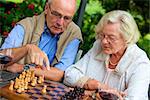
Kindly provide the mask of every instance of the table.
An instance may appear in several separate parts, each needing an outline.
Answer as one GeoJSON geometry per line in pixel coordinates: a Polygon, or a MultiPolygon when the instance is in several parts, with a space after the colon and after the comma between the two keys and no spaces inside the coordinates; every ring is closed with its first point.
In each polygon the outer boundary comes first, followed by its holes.
{"type": "Polygon", "coordinates": [[[3,87],[1,87],[0,95],[8,99],[15,100],[36,99],[40,100],[39,99],[43,100],[44,99],[48,100],[49,99],[61,99],[61,96],[65,94],[67,92],[71,90],[66,86],[60,83],[47,80],[45,80],[44,83],[38,84],[34,87],[30,86],[29,85],[29,89],[24,91],[25,92],[20,93],[20,94],[16,92],[16,90],[11,91],[10,89],[9,91],[9,85],[7,85],[3,87]],[[46,94],[42,94],[41,91],[43,87],[43,85],[47,85],[47,92],[46,94]]]}

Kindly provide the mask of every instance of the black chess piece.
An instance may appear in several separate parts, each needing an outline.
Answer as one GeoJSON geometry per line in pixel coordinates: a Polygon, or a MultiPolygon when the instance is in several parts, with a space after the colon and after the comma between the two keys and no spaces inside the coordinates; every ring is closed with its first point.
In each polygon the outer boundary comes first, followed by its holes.
{"type": "Polygon", "coordinates": [[[81,95],[84,95],[84,91],[85,89],[84,88],[76,87],[74,89],[69,91],[70,92],[65,93],[65,95],[63,95],[61,99],[64,100],[81,100],[79,99],[83,96],[81,95]]]}

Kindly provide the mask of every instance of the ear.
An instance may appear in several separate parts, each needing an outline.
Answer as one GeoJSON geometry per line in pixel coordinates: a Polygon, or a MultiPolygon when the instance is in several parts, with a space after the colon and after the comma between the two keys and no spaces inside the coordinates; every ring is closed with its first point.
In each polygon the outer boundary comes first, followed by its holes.
{"type": "Polygon", "coordinates": [[[46,3],[44,10],[45,14],[47,14],[48,10],[48,3],[46,3]]]}

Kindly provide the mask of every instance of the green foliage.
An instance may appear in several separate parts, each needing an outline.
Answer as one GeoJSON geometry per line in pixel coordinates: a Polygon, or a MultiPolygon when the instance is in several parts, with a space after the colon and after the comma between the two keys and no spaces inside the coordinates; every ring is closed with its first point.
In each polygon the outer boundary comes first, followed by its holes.
{"type": "Polygon", "coordinates": [[[7,35],[8,35],[10,31],[18,21],[26,17],[33,16],[33,15],[37,15],[43,11],[44,3],[45,5],[45,0],[27,0],[23,2],[19,4],[18,4],[7,2],[1,2],[0,9],[0,33],[4,36],[2,37],[7,37],[7,35]]]}
{"type": "Polygon", "coordinates": [[[149,10],[149,0],[88,0],[88,1],[85,12],[84,17],[82,29],[84,41],[84,43],[81,47],[81,50],[82,48],[85,54],[90,48],[91,48],[93,43],[95,40],[95,31],[94,33],[95,26],[99,21],[102,16],[107,12],[111,11],[112,10],[120,9],[121,10],[125,10],[131,13],[136,21],[142,36],[138,43],[138,46],[146,52],[149,58],[150,58],[150,40],[149,35],[146,35],[149,33],[150,25],[149,10]],[[149,39],[146,38],[148,37],[149,39]]]}
{"type": "Polygon", "coordinates": [[[95,33],[94,28],[95,30],[95,25],[97,24],[99,20],[106,11],[105,10],[103,7],[101,2],[97,0],[89,0],[89,1],[86,6],[83,23],[82,29],[83,35],[84,43],[81,47],[82,51],[83,49],[83,54],[85,54],[92,46],[95,40],[95,33]]]}
{"type": "Polygon", "coordinates": [[[147,55],[150,59],[150,33],[149,33],[143,37],[141,37],[141,38],[138,42],[138,46],[142,48],[147,54],[147,55]]]}
{"type": "MultiPolygon", "coordinates": [[[[135,19],[138,25],[140,31],[142,35],[141,39],[138,42],[138,46],[144,50],[147,54],[150,59],[150,33],[149,31],[150,27],[149,9],[149,0],[87,0],[87,3],[83,20],[82,29],[83,36],[84,42],[82,46],[81,44],[81,48],[84,52],[82,53],[84,54],[92,47],[93,43],[95,40],[95,30],[94,32],[95,26],[103,15],[107,12],[112,10],[117,9],[125,10],[131,13],[135,19]]],[[[21,0],[19,1],[23,1],[22,3],[18,4],[7,2],[4,3],[5,0],[1,0],[0,3],[0,27],[0,36],[5,37],[6,37],[15,24],[20,20],[28,16],[31,16],[36,15],[42,12],[44,7],[45,3],[46,0],[21,0]]],[[[81,1],[79,0],[77,0],[77,3],[78,7],[81,1]]],[[[9,1],[15,1],[13,0],[8,0],[9,1]]]]}

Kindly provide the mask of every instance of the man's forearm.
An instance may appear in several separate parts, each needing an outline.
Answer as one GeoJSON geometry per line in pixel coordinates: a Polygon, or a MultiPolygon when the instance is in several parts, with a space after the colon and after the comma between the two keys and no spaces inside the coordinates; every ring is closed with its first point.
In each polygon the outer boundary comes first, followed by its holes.
{"type": "Polygon", "coordinates": [[[15,63],[10,65],[6,67],[5,66],[5,70],[15,73],[22,72],[24,68],[24,65],[15,63]]]}
{"type": "Polygon", "coordinates": [[[44,75],[45,79],[48,79],[54,81],[61,81],[63,77],[64,73],[64,71],[62,71],[56,68],[52,67],[51,68],[50,70],[44,70],[37,68],[31,68],[31,70],[35,70],[34,71],[37,76],[41,76],[44,75]]]}
{"type": "Polygon", "coordinates": [[[17,48],[12,48],[12,52],[13,62],[17,62],[25,56],[26,56],[28,52],[28,48],[26,44],[25,46],[24,46],[17,48]]]}
{"type": "Polygon", "coordinates": [[[5,49],[1,51],[0,52],[1,53],[5,55],[8,53],[6,53],[9,49],[11,52],[11,54],[7,56],[11,56],[12,57],[12,61],[7,65],[6,66],[10,65],[17,62],[25,56],[27,55],[28,51],[28,46],[26,45],[18,48],[15,48],[5,49]]]}

